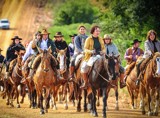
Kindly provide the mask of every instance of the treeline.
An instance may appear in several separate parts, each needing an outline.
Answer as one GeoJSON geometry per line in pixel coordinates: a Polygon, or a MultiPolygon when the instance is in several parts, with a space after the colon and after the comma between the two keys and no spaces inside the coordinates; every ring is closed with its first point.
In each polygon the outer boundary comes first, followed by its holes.
{"type": "MultiPolygon", "coordinates": [[[[78,0],[80,1],[72,0],[59,0],[55,6],[53,11],[54,15],[54,20],[53,24],[53,28],[50,29],[53,31],[54,27],[59,27],[59,30],[64,31],[65,31],[64,34],[70,33],[67,31],[71,31],[71,33],[76,33],[77,31],[78,30],[72,28],[78,25],[83,23],[87,23],[91,25],[96,24],[97,24],[101,27],[102,31],[101,36],[102,36],[106,33],[112,36],[113,40],[116,44],[118,47],[123,59],[123,56],[126,49],[131,46],[131,42],[136,38],[141,39],[139,40],[145,41],[147,32],[151,29],[155,29],[159,36],[160,32],[160,21],[159,23],[160,15],[160,4],[158,0],[152,0],[154,1],[148,0],[78,0]],[[67,30],[63,28],[68,28],[67,30]]],[[[142,49],[143,47],[143,42],[141,45],[142,49]]],[[[54,1],[50,0],[50,3],[54,1]]],[[[67,35],[65,38],[68,39],[67,35]]]]}

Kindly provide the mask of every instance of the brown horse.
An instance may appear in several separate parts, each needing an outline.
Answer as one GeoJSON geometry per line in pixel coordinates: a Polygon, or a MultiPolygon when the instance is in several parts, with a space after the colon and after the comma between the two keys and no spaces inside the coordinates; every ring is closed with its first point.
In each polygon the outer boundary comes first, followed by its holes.
{"type": "Polygon", "coordinates": [[[136,62],[132,62],[131,65],[129,65],[127,69],[129,69],[130,72],[126,79],[126,83],[127,87],[131,100],[132,109],[136,109],[137,107],[137,100],[139,92],[139,86],[136,86],[137,74],[137,69],[135,65],[137,64],[135,63],[140,62],[138,61],[142,59],[141,58],[140,56],[137,60],[137,62],[136,62]]]}
{"type": "Polygon", "coordinates": [[[37,96],[34,83],[32,79],[26,79],[28,77],[30,69],[29,66],[29,64],[30,66],[33,60],[31,59],[36,58],[34,56],[36,55],[32,55],[30,56],[29,56],[22,67],[22,70],[23,80],[24,78],[26,83],[25,82],[26,86],[27,84],[28,90],[29,95],[30,103],[29,107],[32,108],[37,108],[37,96]]]}
{"type": "Polygon", "coordinates": [[[160,54],[159,52],[155,52],[157,53],[153,54],[153,57],[148,64],[144,73],[143,79],[140,85],[140,89],[142,104],[142,114],[145,114],[145,107],[144,98],[146,97],[146,93],[148,97],[148,114],[149,116],[154,115],[158,116],[159,105],[160,89],[160,54]],[[154,97],[156,98],[155,107],[154,112],[153,109],[153,103],[154,97]]]}
{"type": "MultiPolygon", "coordinates": [[[[64,100],[65,104],[64,107],[65,105],[65,110],[69,109],[68,108],[67,99],[67,94],[68,84],[67,80],[68,82],[68,77],[69,71],[68,71],[66,63],[67,59],[66,54],[67,48],[66,48],[63,50],[56,49],[57,53],[57,60],[59,63],[59,69],[61,76],[65,79],[63,80],[58,80],[61,81],[65,81],[63,82],[59,82],[57,86],[56,85],[57,90],[56,88],[57,92],[59,89],[59,93],[60,93],[59,95],[59,99],[61,103],[61,100],[64,100]],[[59,88],[62,87],[61,90],[61,92],[59,88]]],[[[56,109],[55,107],[54,109],[56,109]]]]}
{"type": "Polygon", "coordinates": [[[21,90],[21,92],[20,92],[22,96],[22,98],[20,102],[21,103],[25,102],[24,101],[25,93],[26,95],[25,89],[25,85],[20,83],[23,77],[22,74],[22,70],[21,66],[22,67],[21,63],[22,61],[22,57],[24,54],[24,52],[23,52],[19,51],[21,52],[16,52],[17,54],[17,59],[16,59],[17,61],[15,67],[14,66],[13,70],[10,80],[12,84],[12,93],[11,91],[12,95],[11,105],[13,105],[13,97],[14,93],[15,93],[17,101],[17,108],[20,108],[19,99],[19,94],[18,87],[20,84],[21,90]]]}
{"type": "MultiPolygon", "coordinates": [[[[36,71],[36,73],[35,73],[33,78],[37,93],[39,101],[40,101],[40,114],[44,114],[45,113],[44,111],[43,102],[43,98],[45,98],[45,109],[46,113],[48,112],[50,96],[50,92],[51,94],[53,90],[53,94],[54,92],[55,87],[54,84],[56,83],[56,79],[57,79],[51,66],[51,59],[55,58],[51,55],[52,50],[51,52],[51,47],[49,47],[48,50],[44,50],[44,52],[42,49],[38,48],[38,49],[40,53],[39,57],[40,55],[41,57],[41,61],[36,71]],[[43,95],[43,89],[44,87],[46,92],[45,95],[44,97],[43,95]]],[[[53,62],[55,66],[56,69],[56,62],[53,62]]]]}

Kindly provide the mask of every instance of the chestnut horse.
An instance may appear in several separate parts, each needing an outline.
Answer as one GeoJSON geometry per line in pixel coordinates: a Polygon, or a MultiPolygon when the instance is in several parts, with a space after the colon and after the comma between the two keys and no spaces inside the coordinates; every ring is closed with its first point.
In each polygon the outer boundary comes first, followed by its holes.
{"type": "Polygon", "coordinates": [[[144,98],[146,97],[146,93],[148,97],[148,114],[149,116],[154,115],[158,116],[159,105],[160,89],[160,53],[158,52],[157,52],[153,54],[153,57],[149,62],[144,73],[143,79],[141,83],[140,84],[140,89],[142,104],[142,114],[145,114],[145,107],[144,98]],[[153,102],[155,96],[156,99],[154,112],[152,107],[153,106],[153,102]]]}
{"type": "Polygon", "coordinates": [[[137,74],[137,70],[136,63],[140,61],[138,60],[141,60],[141,58],[140,56],[137,60],[137,62],[133,62],[128,66],[127,70],[131,71],[130,72],[126,79],[126,83],[127,87],[131,100],[132,109],[136,109],[137,107],[137,100],[139,92],[139,86],[136,86],[137,74]]]}
{"type": "Polygon", "coordinates": [[[53,59],[54,60],[55,70],[56,68],[56,63],[55,59],[51,54],[52,50],[51,52],[51,47],[49,47],[48,50],[44,50],[44,52],[42,49],[38,48],[38,49],[40,53],[41,54],[37,55],[41,57],[41,61],[36,71],[36,72],[33,77],[34,82],[36,90],[40,104],[40,114],[44,114],[45,113],[44,111],[43,102],[43,98],[45,98],[45,109],[46,113],[48,112],[50,96],[50,93],[54,93],[56,80],[57,79],[51,66],[51,59],[53,59]],[[43,96],[43,88],[45,88],[45,92],[46,90],[45,96],[43,96]]]}
{"type": "Polygon", "coordinates": [[[18,87],[20,84],[21,90],[21,92],[22,98],[20,102],[21,103],[25,102],[24,101],[25,93],[26,95],[25,89],[25,85],[20,83],[22,82],[21,81],[23,77],[22,74],[22,67],[21,63],[22,61],[22,57],[24,54],[24,52],[19,51],[21,52],[16,52],[17,56],[16,60],[17,60],[15,67],[14,66],[13,70],[10,80],[12,84],[12,93],[11,91],[12,96],[11,105],[13,106],[14,93],[15,93],[17,101],[17,108],[20,108],[19,99],[19,94],[18,87]]]}

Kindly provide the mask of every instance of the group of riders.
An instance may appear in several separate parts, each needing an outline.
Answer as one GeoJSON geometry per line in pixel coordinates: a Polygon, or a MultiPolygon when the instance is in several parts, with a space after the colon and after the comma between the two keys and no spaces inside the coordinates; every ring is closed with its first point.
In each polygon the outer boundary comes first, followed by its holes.
{"type": "MultiPolygon", "coordinates": [[[[21,42],[22,38],[15,36],[15,37],[11,39],[12,43],[8,48],[6,53],[6,57],[4,57],[1,53],[2,49],[0,49],[0,73],[2,70],[3,65],[6,65],[6,70],[5,79],[7,79],[11,76],[13,69],[16,64],[17,52],[22,51],[24,51],[23,59],[21,63],[23,66],[28,58],[32,55],[32,58],[30,66],[30,70],[29,75],[26,79],[22,79],[21,83],[25,83],[27,78],[28,79],[32,79],[38,67],[41,60],[41,58],[39,55],[38,47],[42,49],[42,50],[46,50],[50,47],[51,47],[52,53],[53,58],[51,58],[51,63],[52,69],[54,69],[55,74],[57,77],[57,82],[61,79],[63,79],[60,74],[58,70],[59,69],[59,65],[57,64],[56,70],[55,68],[54,59],[57,58],[57,53],[56,49],[63,50],[67,48],[66,55],[67,59],[66,64],[69,71],[69,79],[71,80],[75,78],[74,75],[76,65],[79,60],[82,60],[81,68],[81,72],[82,78],[84,82],[82,86],[80,88],[84,89],[88,87],[89,85],[89,81],[88,74],[91,67],[95,61],[93,61],[99,58],[103,55],[109,55],[113,56],[118,57],[120,54],[117,47],[116,46],[113,42],[111,37],[109,35],[105,34],[103,38],[100,37],[100,27],[98,26],[93,26],[90,31],[90,36],[86,36],[86,26],[82,25],[78,27],[78,34],[69,35],[71,38],[71,42],[68,46],[67,44],[62,33],[61,32],[57,32],[54,36],[54,40],[50,39],[48,31],[44,28],[41,32],[39,31],[36,33],[34,39],[30,41],[27,47],[24,47],[21,42]]],[[[125,54],[124,56],[125,60],[126,58],[127,64],[126,68],[122,67],[121,63],[119,63],[120,65],[119,73],[120,83],[120,88],[122,88],[126,86],[125,81],[130,72],[126,69],[130,66],[134,66],[136,65],[132,63],[135,63],[138,57],[143,56],[143,57],[137,64],[136,62],[137,70],[137,78],[136,84],[138,85],[141,79],[139,76],[141,71],[142,72],[144,68],[139,68],[141,64],[147,64],[152,57],[151,55],[156,52],[160,52],[160,42],[157,38],[157,34],[154,30],[150,30],[147,35],[147,38],[144,44],[144,52],[143,50],[139,48],[140,43],[142,42],[137,39],[134,39],[131,47],[127,49],[125,54]]]]}

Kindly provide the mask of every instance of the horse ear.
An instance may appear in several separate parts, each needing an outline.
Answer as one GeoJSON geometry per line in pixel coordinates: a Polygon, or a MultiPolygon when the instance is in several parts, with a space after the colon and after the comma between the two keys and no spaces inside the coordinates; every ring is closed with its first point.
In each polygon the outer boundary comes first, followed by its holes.
{"type": "Polygon", "coordinates": [[[66,52],[67,52],[67,47],[63,50],[66,52]]]}
{"type": "Polygon", "coordinates": [[[58,54],[60,50],[57,48],[56,49],[56,50],[58,54]]]}
{"type": "Polygon", "coordinates": [[[18,55],[19,55],[19,52],[15,50],[15,54],[18,55]]]}
{"type": "Polygon", "coordinates": [[[50,47],[49,45],[48,52],[51,53],[52,53],[51,45],[50,47]]]}
{"type": "Polygon", "coordinates": [[[37,46],[38,51],[39,53],[43,53],[43,50],[37,46]]]}

